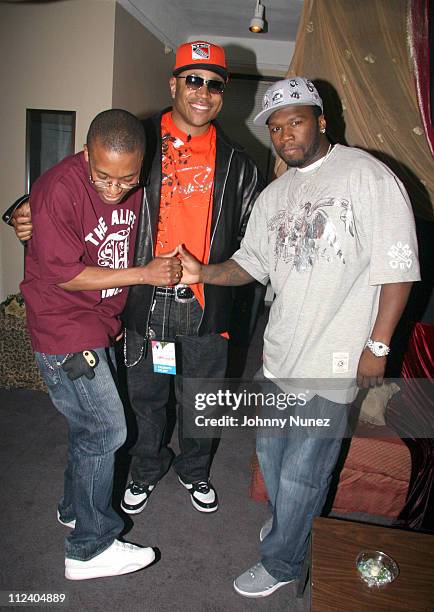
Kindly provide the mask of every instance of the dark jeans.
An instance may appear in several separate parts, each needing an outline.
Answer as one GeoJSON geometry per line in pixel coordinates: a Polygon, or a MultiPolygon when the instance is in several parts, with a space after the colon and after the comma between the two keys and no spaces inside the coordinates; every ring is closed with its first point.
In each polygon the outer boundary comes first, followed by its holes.
{"type": "Polygon", "coordinates": [[[150,324],[157,340],[176,341],[177,365],[177,376],[154,373],[150,343],[141,360],[134,366],[127,369],[128,392],[131,404],[136,417],[138,433],[137,441],[130,452],[132,456],[131,475],[133,480],[153,485],[167,472],[173,462],[174,469],[184,481],[191,482],[206,480],[209,476],[213,440],[209,438],[186,438],[183,433],[183,424],[185,411],[193,411],[194,399],[187,389],[183,389],[182,378],[223,378],[226,372],[227,362],[227,340],[218,334],[199,337],[197,331],[202,315],[200,304],[195,300],[189,303],[176,303],[174,298],[157,296],[153,308],[150,324]],[[180,453],[174,460],[174,452],[165,443],[167,424],[167,408],[171,385],[174,381],[178,412],[178,432],[180,453]]]}

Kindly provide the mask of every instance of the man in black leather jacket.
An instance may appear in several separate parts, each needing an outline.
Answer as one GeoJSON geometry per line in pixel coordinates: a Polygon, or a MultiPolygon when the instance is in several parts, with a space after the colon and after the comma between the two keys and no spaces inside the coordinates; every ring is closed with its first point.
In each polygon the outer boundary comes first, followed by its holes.
{"type": "MultiPolygon", "coordinates": [[[[174,106],[144,121],[147,141],[147,149],[143,170],[144,194],[136,241],[134,266],[146,265],[155,255],[171,250],[163,238],[171,228],[172,244],[183,243],[193,252],[192,237],[202,233],[202,255],[195,253],[204,263],[219,263],[227,260],[238,247],[253,205],[264,184],[255,164],[240,146],[230,141],[214,120],[221,108],[228,75],[223,48],[205,41],[196,41],[179,46],[170,85],[174,106]],[[178,210],[181,216],[169,217],[178,210]],[[204,218],[201,208],[208,207],[204,218]]],[[[129,398],[136,417],[138,437],[132,450],[131,478],[121,504],[127,514],[137,514],[143,510],[155,486],[173,464],[181,484],[189,491],[193,507],[202,512],[212,512],[218,509],[217,495],[209,480],[213,443],[211,438],[190,438],[183,434],[184,410],[193,411],[193,400],[182,380],[192,378],[222,378],[226,375],[228,338],[232,308],[232,288],[207,285],[192,289],[182,286],[159,288],[144,285],[131,287],[123,317],[125,327],[124,348],[129,398]],[[166,444],[167,409],[172,378],[174,381],[178,412],[178,431],[180,451],[177,457],[166,444]],[[174,343],[176,355],[176,377],[161,372],[165,368],[154,364],[152,340],[174,343]]],[[[21,224],[21,237],[30,237],[21,224]]]]}
{"type": "MultiPolygon", "coordinates": [[[[213,441],[209,438],[194,439],[186,437],[183,430],[183,410],[192,411],[194,398],[189,396],[186,384],[182,389],[182,378],[219,378],[225,376],[227,363],[227,339],[221,335],[229,330],[232,305],[232,292],[229,287],[202,286],[203,307],[191,288],[177,287],[170,291],[137,286],[131,287],[123,319],[125,323],[125,359],[130,400],[136,415],[138,430],[137,442],[131,451],[132,457],[131,479],[121,505],[125,512],[135,514],[143,510],[153,489],[172,464],[181,482],[190,493],[193,506],[201,512],[212,512],[218,509],[217,495],[209,480],[213,441]],[[164,441],[170,376],[153,372],[151,339],[175,341],[177,349],[177,375],[175,379],[175,389],[179,413],[178,426],[180,453],[176,458],[164,441]]],[[[135,250],[135,265],[144,265],[153,258],[161,234],[161,218],[165,207],[164,182],[181,180],[180,188],[188,195],[193,183],[182,183],[183,166],[177,166],[178,155],[187,157],[187,168],[195,155],[195,142],[207,137],[214,130],[215,155],[207,159],[214,174],[211,185],[201,184],[198,190],[209,191],[209,243],[204,259],[210,263],[224,262],[237,249],[254,202],[264,185],[255,165],[242,148],[230,141],[214,120],[222,106],[222,92],[228,76],[223,49],[204,41],[196,41],[178,47],[174,75],[170,81],[174,107],[144,121],[147,138],[144,197],[135,250]],[[170,146],[175,159],[171,159],[170,146]]],[[[198,228],[183,233],[178,227],[177,240],[188,245],[198,228]]],[[[190,206],[190,199],[186,196],[178,205],[190,206]]]]}

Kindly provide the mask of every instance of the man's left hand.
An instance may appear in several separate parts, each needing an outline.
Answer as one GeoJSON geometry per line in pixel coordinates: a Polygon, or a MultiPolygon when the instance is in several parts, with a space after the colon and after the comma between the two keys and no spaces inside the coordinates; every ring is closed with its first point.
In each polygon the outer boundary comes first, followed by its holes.
{"type": "Polygon", "coordinates": [[[387,358],[385,357],[377,357],[367,348],[365,348],[361,355],[359,362],[357,374],[357,383],[360,388],[366,388],[378,386],[383,384],[385,370],[387,358]]]}

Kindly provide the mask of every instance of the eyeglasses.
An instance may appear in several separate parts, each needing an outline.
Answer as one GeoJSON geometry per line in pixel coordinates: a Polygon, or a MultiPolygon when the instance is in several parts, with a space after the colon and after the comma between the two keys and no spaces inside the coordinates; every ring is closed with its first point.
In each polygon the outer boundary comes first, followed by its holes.
{"type": "Polygon", "coordinates": [[[132,183],[122,182],[124,181],[118,181],[114,182],[110,180],[94,180],[92,177],[92,170],[91,165],[89,159],[89,181],[93,184],[95,188],[103,190],[107,190],[110,188],[114,188],[119,192],[123,191],[127,191],[140,186],[141,184],[140,179],[132,183]]]}
{"type": "Polygon", "coordinates": [[[204,79],[203,77],[192,74],[192,75],[183,76],[179,76],[176,78],[185,79],[186,85],[190,90],[196,91],[206,85],[210,94],[215,94],[222,95],[224,91],[226,86],[225,82],[219,80],[213,79],[204,79]]]}
{"type": "Polygon", "coordinates": [[[124,191],[130,190],[137,187],[141,185],[140,180],[133,183],[116,182],[103,180],[94,180],[90,174],[89,179],[92,184],[97,188],[105,190],[109,189],[111,187],[116,189],[119,191],[126,190],[124,191]]]}

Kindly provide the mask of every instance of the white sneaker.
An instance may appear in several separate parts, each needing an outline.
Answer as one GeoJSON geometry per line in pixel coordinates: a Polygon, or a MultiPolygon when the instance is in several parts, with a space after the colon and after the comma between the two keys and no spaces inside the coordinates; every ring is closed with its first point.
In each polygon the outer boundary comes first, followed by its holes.
{"type": "Polygon", "coordinates": [[[155,558],[155,552],[151,547],[144,548],[131,544],[114,540],[111,546],[98,555],[87,561],[82,561],[69,558],[65,558],[65,577],[70,580],[82,580],[108,576],[113,576],[125,574],[137,571],[147,566],[153,562],[155,558]]]}

